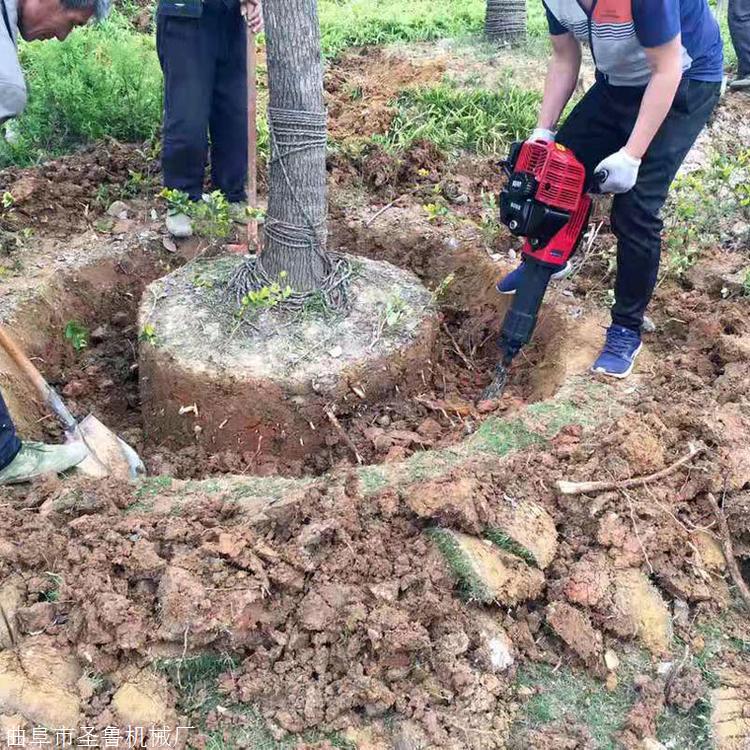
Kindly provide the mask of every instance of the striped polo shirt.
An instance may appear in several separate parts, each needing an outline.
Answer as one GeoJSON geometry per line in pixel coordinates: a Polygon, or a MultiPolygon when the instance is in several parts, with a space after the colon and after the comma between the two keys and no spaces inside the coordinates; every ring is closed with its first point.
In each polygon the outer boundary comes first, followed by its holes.
{"type": "Polygon", "coordinates": [[[651,73],[644,49],[663,45],[681,34],[684,76],[700,81],[721,82],[723,75],[723,49],[719,28],[705,0],[593,0],[591,11],[587,13],[577,0],[544,0],[550,33],[554,35],[572,33],[580,41],[590,45],[596,68],[609,84],[616,86],[645,86],[650,79],[651,73]]]}

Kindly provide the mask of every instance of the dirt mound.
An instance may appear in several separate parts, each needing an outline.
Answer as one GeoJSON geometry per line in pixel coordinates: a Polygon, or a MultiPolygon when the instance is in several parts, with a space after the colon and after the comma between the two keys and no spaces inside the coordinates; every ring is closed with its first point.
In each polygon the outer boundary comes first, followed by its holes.
{"type": "MultiPolygon", "coordinates": [[[[183,644],[186,649],[223,645],[248,656],[241,669],[222,681],[227,700],[256,703],[275,725],[292,733],[312,728],[345,729],[396,712],[415,721],[431,742],[442,747],[464,747],[474,729],[481,730],[484,746],[502,747],[508,724],[508,682],[494,675],[495,668],[485,656],[493,634],[452,593],[452,579],[436,548],[423,534],[419,520],[390,493],[364,500],[351,485],[331,486],[326,493],[310,491],[303,504],[259,529],[235,522],[236,507],[219,499],[193,503],[178,516],[138,515],[137,492],[110,485],[52,482],[37,488],[34,502],[59,507],[72,494],[79,500],[64,514],[54,511],[39,515],[20,509],[4,513],[0,525],[0,577],[18,570],[26,588],[23,604],[51,602],[48,619],[35,623],[64,653],[71,650],[95,672],[114,676],[111,710],[124,717],[138,688],[121,689],[123,668],[139,662],[162,643],[183,644]],[[118,508],[132,504],[130,514],[121,516],[118,508]]],[[[502,615],[493,616],[501,630],[502,615]]]]}
{"type": "Polygon", "coordinates": [[[433,59],[420,62],[412,62],[396,54],[374,47],[367,47],[359,52],[342,57],[325,75],[325,84],[327,104],[331,121],[329,131],[332,137],[341,141],[351,138],[368,138],[374,134],[386,134],[396,113],[395,102],[399,94],[407,88],[414,88],[439,81],[445,68],[442,61],[433,59]]]}
{"type": "MultiPolygon", "coordinates": [[[[47,236],[67,238],[94,225],[115,200],[143,195],[157,184],[159,168],[152,155],[148,144],[124,144],[109,139],[84,148],[78,152],[39,166],[25,169],[12,168],[0,171],[0,191],[9,192],[13,203],[0,214],[0,227],[13,233],[28,228],[47,236]]],[[[112,220],[101,225],[103,229],[111,228],[116,223],[112,220]]]]}

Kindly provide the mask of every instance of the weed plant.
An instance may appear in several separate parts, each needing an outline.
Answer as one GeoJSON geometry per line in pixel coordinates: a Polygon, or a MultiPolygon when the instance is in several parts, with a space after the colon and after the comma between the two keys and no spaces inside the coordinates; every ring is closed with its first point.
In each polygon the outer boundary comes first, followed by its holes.
{"type": "Polygon", "coordinates": [[[29,96],[25,112],[12,123],[12,141],[0,138],[0,168],[12,164],[28,164],[46,156],[60,154],[83,144],[108,136],[125,141],[147,140],[156,134],[161,119],[162,97],[162,78],[151,37],[133,32],[121,14],[114,12],[110,20],[102,24],[87,26],[76,31],[64,42],[53,41],[22,43],[20,47],[21,62],[26,74],[29,96]]]}
{"type": "Polygon", "coordinates": [[[540,101],[540,94],[509,85],[498,91],[460,89],[449,82],[434,87],[414,89],[402,93],[397,102],[398,111],[390,130],[385,136],[373,138],[391,152],[403,151],[417,140],[427,139],[444,151],[454,154],[461,151],[483,154],[504,153],[509,143],[524,137],[533,129],[540,101]]]}

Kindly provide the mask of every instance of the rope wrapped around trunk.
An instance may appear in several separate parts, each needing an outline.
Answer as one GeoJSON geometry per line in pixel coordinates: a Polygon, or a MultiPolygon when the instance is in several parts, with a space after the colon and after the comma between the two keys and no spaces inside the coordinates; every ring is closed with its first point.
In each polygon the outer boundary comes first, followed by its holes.
{"type": "Polygon", "coordinates": [[[485,22],[485,32],[487,37],[494,40],[502,40],[515,41],[524,36],[526,27],[526,0],[487,0],[487,6],[485,22]]]}
{"type": "MultiPolygon", "coordinates": [[[[308,215],[290,179],[287,169],[288,158],[309,150],[320,149],[325,150],[327,143],[327,116],[325,112],[314,112],[269,108],[269,123],[271,150],[270,164],[278,163],[290,193],[305,221],[302,225],[291,224],[269,215],[265,219],[263,232],[265,241],[274,243],[295,252],[316,254],[326,274],[322,283],[314,292],[320,292],[329,308],[339,310],[348,308],[348,283],[352,275],[350,264],[342,255],[326,252],[324,248],[325,220],[316,223],[308,215]]],[[[249,256],[228,281],[228,296],[241,306],[242,300],[249,292],[258,290],[279,281],[270,277],[263,267],[263,253],[253,256],[249,256]]],[[[294,292],[282,302],[285,306],[299,307],[312,295],[312,291],[294,292]]]]}

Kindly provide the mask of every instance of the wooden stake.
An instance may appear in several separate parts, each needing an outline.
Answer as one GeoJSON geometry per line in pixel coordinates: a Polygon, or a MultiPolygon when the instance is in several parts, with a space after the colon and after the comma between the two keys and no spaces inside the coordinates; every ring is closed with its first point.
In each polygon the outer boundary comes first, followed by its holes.
{"type": "Polygon", "coordinates": [[[260,253],[258,229],[258,223],[255,213],[257,207],[257,60],[256,37],[248,25],[246,38],[247,52],[247,80],[248,102],[248,156],[247,197],[248,207],[253,213],[249,218],[247,229],[248,253],[260,253]]]}

